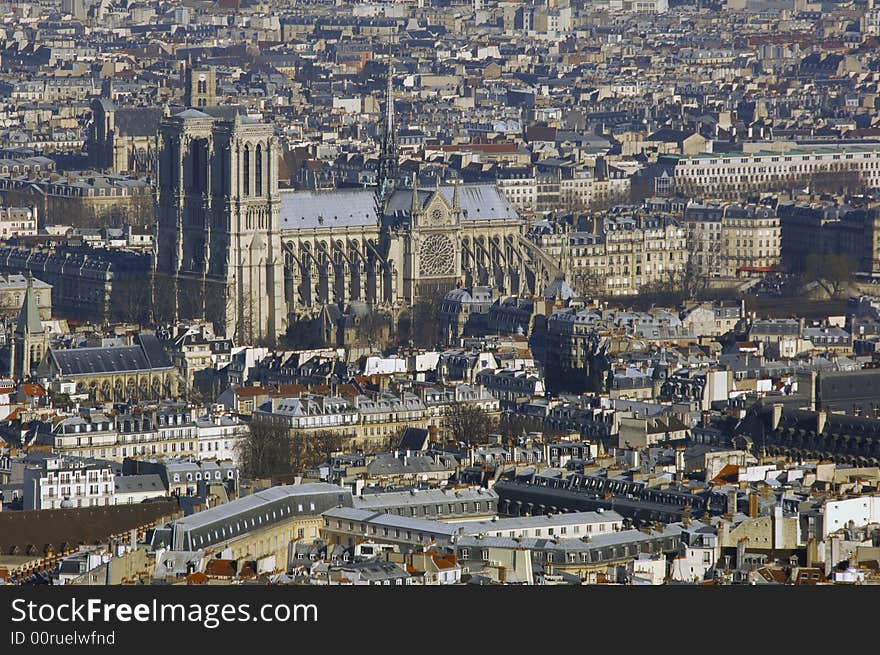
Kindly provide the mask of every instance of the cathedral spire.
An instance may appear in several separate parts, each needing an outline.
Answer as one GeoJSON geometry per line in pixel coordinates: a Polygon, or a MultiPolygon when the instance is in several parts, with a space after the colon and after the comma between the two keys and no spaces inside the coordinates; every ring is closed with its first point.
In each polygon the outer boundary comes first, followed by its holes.
{"type": "Polygon", "coordinates": [[[389,197],[398,176],[398,153],[396,127],[394,115],[393,79],[394,69],[393,62],[389,60],[385,93],[385,108],[382,129],[382,139],[377,174],[377,199],[379,205],[384,205],[385,200],[389,197]]]}
{"type": "Polygon", "coordinates": [[[411,210],[410,217],[414,217],[421,207],[419,199],[418,190],[418,173],[414,171],[412,179],[411,210]]]}

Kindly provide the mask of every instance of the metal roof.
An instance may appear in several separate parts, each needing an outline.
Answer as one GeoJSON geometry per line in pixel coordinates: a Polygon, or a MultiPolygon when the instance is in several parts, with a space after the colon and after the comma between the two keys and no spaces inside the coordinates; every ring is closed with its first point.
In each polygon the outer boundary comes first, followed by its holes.
{"type": "Polygon", "coordinates": [[[291,231],[303,229],[330,229],[340,227],[355,227],[378,226],[379,220],[375,203],[375,196],[371,190],[353,189],[345,189],[328,192],[303,191],[299,192],[281,191],[281,231],[291,231]]]}

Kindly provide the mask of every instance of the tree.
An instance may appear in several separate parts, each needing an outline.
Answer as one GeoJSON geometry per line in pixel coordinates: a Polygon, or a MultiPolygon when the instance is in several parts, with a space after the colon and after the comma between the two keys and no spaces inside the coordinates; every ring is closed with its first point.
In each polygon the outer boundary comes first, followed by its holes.
{"type": "Polygon", "coordinates": [[[601,270],[593,268],[579,268],[574,270],[572,277],[571,284],[573,291],[580,296],[591,297],[600,297],[605,295],[607,277],[603,269],[601,270]]]}
{"type": "Polygon", "coordinates": [[[150,319],[149,313],[151,300],[150,278],[137,277],[113,281],[111,295],[111,314],[114,321],[133,323],[140,325],[145,325],[149,323],[150,319]]]}
{"type": "Polygon", "coordinates": [[[442,428],[449,438],[469,444],[484,443],[488,441],[488,435],[496,429],[497,424],[487,411],[475,404],[460,402],[453,402],[444,409],[442,420],[442,428]]]}
{"type": "Polygon", "coordinates": [[[805,268],[806,279],[809,281],[816,280],[826,289],[832,298],[836,298],[842,294],[852,280],[857,264],[852,258],[842,255],[826,255],[812,254],[807,257],[805,268]]]}
{"type": "Polygon", "coordinates": [[[290,443],[291,451],[291,468],[294,473],[301,474],[324,462],[335,453],[343,449],[346,439],[343,435],[329,430],[323,430],[311,434],[307,434],[297,431],[292,438],[290,443]]]}
{"type": "Polygon", "coordinates": [[[270,477],[274,475],[288,474],[291,470],[291,441],[287,426],[282,423],[276,423],[258,419],[254,419],[250,425],[249,434],[238,443],[240,464],[242,469],[250,478],[270,477]]]}
{"type": "Polygon", "coordinates": [[[153,321],[155,324],[162,325],[168,324],[175,319],[175,303],[176,285],[172,275],[156,271],[153,277],[153,321]]]}
{"type": "Polygon", "coordinates": [[[383,345],[387,339],[389,331],[390,322],[390,317],[386,314],[374,309],[362,317],[359,322],[357,331],[361,342],[368,345],[383,345]]]}
{"type": "Polygon", "coordinates": [[[542,432],[544,428],[543,420],[537,417],[525,416],[508,412],[504,412],[498,424],[498,431],[508,440],[516,440],[521,437],[526,436],[531,432],[542,432]]]}
{"type": "Polygon", "coordinates": [[[442,295],[438,297],[424,296],[417,299],[411,308],[409,329],[410,337],[414,346],[421,348],[433,348],[442,341],[441,331],[440,310],[442,295]]]}
{"type": "Polygon", "coordinates": [[[676,268],[668,267],[661,276],[639,288],[639,295],[649,296],[656,305],[675,306],[685,301],[695,299],[703,295],[708,288],[709,280],[701,269],[695,256],[694,245],[691,241],[683,266],[676,268]]]}
{"type": "Polygon", "coordinates": [[[319,320],[315,318],[301,319],[292,321],[289,325],[286,334],[281,338],[282,347],[286,349],[304,349],[319,348],[325,345],[322,336],[322,328],[319,320]]]}

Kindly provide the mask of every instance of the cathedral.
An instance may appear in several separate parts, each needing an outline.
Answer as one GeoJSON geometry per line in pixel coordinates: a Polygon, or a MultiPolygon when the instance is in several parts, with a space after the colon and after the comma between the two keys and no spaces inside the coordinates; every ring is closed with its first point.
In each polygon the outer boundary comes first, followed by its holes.
{"type": "Polygon", "coordinates": [[[554,264],[524,238],[526,224],[494,184],[434,184],[430,189],[399,179],[392,104],[386,100],[380,172],[377,189],[341,189],[333,191],[298,191],[278,189],[279,144],[271,126],[239,115],[229,118],[191,108],[163,119],[159,128],[159,165],[156,276],[171,283],[153,286],[155,294],[173,297],[175,317],[213,320],[219,331],[241,343],[270,342],[284,334],[293,322],[317,317],[328,304],[344,310],[355,302],[395,314],[421,297],[434,297],[460,285],[491,285],[501,294],[536,293],[552,278],[554,264]]]}

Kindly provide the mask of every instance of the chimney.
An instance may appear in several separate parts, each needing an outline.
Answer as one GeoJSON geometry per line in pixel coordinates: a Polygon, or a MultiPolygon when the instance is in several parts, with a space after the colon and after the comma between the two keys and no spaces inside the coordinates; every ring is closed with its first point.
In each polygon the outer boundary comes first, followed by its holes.
{"type": "Polygon", "coordinates": [[[774,403],[772,406],[772,422],[771,429],[775,431],[778,428],[782,413],[783,405],[780,403],[774,403]]]}
{"type": "Polygon", "coordinates": [[[753,492],[749,494],[748,499],[748,514],[750,518],[757,518],[759,514],[758,494],[753,492]]]}
{"type": "Polygon", "coordinates": [[[732,517],[736,513],[737,509],[737,489],[732,489],[728,491],[727,514],[732,517]]]}
{"type": "Polygon", "coordinates": [[[682,446],[678,446],[675,450],[675,466],[677,474],[682,475],[685,471],[685,456],[686,448],[682,446]]]}

